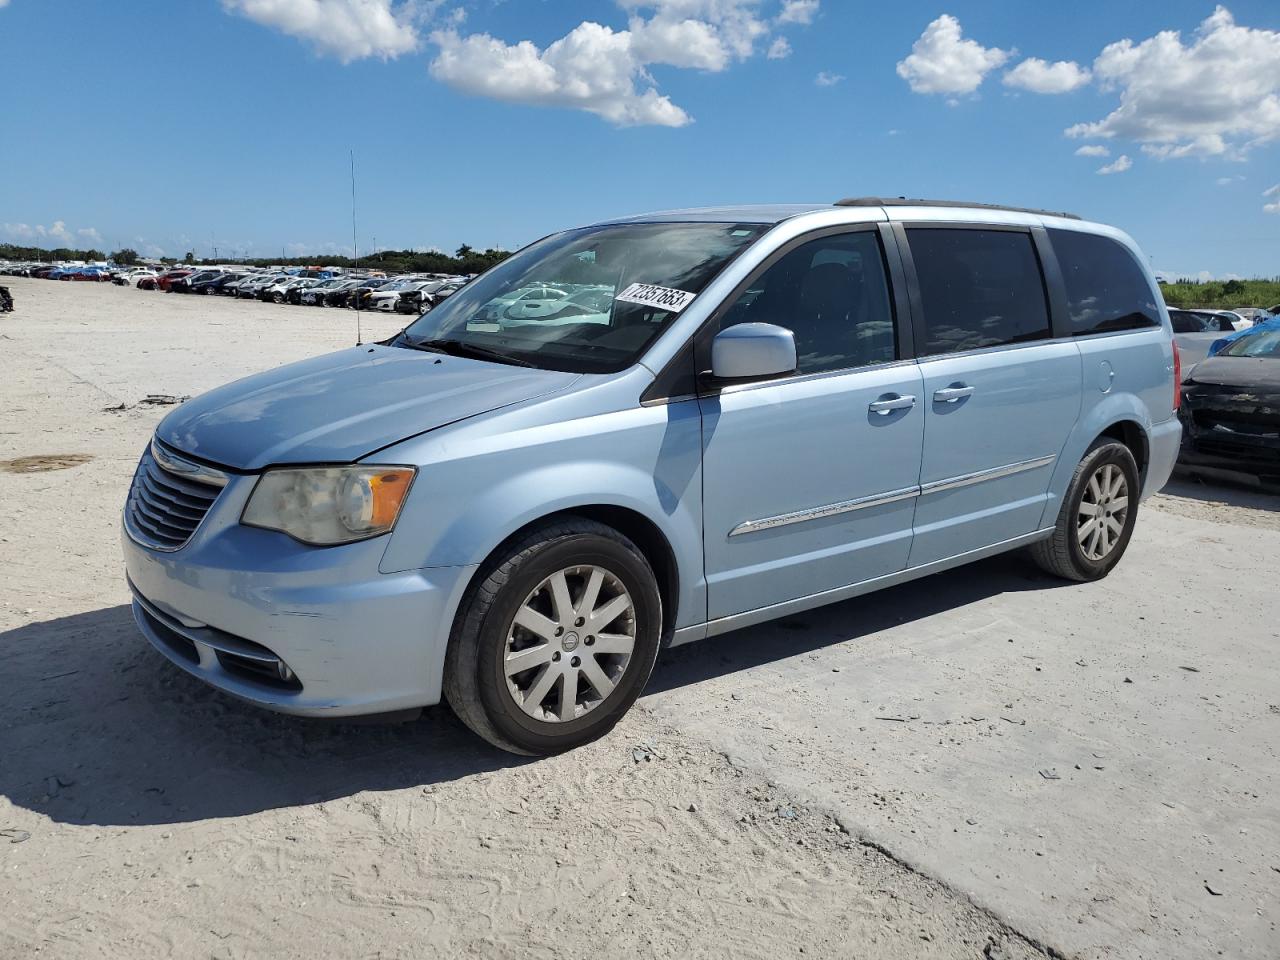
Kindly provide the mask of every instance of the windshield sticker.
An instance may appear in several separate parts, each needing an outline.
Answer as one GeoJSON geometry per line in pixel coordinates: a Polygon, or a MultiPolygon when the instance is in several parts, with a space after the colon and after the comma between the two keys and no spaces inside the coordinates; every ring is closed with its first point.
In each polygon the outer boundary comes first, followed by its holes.
{"type": "Polygon", "coordinates": [[[634,283],[613,298],[617,301],[646,305],[674,313],[679,313],[694,299],[695,294],[677,289],[641,283],[634,283]]]}

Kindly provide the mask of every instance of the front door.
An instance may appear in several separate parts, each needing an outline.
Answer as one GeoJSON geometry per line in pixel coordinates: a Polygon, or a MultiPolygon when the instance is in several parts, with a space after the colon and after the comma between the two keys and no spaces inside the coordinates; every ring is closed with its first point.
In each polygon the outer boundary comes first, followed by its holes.
{"type": "Polygon", "coordinates": [[[726,388],[700,400],[703,419],[704,537],[709,619],[716,619],[819,593],[904,569],[908,560],[925,419],[921,374],[912,360],[902,360],[880,235],[875,228],[827,235],[792,245],[759,271],[720,319],[719,328],[742,322],[770,322],[794,331],[799,364],[796,375],[775,381],[726,388]]]}

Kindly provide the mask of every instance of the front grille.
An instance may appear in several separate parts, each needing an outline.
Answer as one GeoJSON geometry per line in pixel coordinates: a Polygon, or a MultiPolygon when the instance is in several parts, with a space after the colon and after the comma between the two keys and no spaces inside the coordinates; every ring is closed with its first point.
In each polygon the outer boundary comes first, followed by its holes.
{"type": "Polygon", "coordinates": [[[126,517],[131,535],[145,545],[161,551],[176,551],[189,540],[217,498],[226,482],[225,475],[186,461],[153,445],[144,455],[135,474],[126,509],[126,517]],[[185,476],[163,466],[161,459],[177,469],[190,468],[185,476]],[[211,483],[195,478],[194,474],[215,481],[211,483]]]}

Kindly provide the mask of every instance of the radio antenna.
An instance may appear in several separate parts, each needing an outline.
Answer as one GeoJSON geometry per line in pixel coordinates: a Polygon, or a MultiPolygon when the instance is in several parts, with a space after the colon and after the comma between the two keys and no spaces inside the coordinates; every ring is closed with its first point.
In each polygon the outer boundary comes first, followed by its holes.
{"type": "MultiPolygon", "coordinates": [[[[349,150],[350,158],[351,184],[352,205],[353,267],[358,267],[357,229],[356,210],[356,184],[354,162],[354,152],[349,150]]],[[[357,295],[356,302],[357,330],[357,341],[356,346],[362,346],[360,300],[357,295]]]]}

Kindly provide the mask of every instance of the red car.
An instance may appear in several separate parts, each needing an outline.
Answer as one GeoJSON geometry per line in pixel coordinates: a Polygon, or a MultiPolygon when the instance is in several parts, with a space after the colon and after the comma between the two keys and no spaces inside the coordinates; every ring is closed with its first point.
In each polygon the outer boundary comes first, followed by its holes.
{"type": "Polygon", "coordinates": [[[171,270],[154,279],[151,285],[146,287],[142,287],[143,280],[139,282],[139,287],[146,289],[159,289],[167,292],[174,281],[190,275],[196,271],[190,269],[179,269],[175,270],[171,270]]]}

